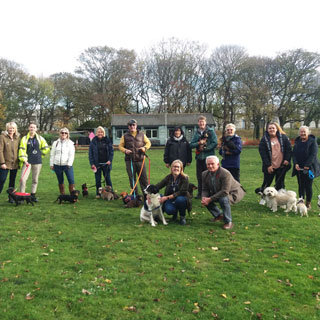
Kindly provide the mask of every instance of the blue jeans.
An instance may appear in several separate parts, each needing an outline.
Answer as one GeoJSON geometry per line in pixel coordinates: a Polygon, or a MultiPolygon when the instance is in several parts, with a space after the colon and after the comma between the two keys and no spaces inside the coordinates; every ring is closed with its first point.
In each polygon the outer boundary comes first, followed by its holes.
{"type": "Polygon", "coordinates": [[[97,168],[97,172],[95,173],[96,189],[96,194],[99,194],[99,189],[101,186],[101,173],[103,173],[103,177],[104,175],[106,185],[108,185],[112,187],[112,184],[110,174],[112,167],[111,163],[110,165],[101,165],[98,167],[97,168]]]}
{"type": "Polygon", "coordinates": [[[73,184],[75,183],[74,179],[74,175],[73,168],[72,166],[68,168],[68,166],[64,166],[54,165],[54,170],[56,174],[58,181],[59,184],[64,184],[64,177],[63,173],[65,173],[69,184],[73,184]]]}
{"type": "Polygon", "coordinates": [[[215,218],[221,215],[221,213],[223,213],[225,223],[227,223],[232,222],[231,209],[230,203],[228,197],[222,197],[218,199],[218,201],[222,209],[222,212],[220,210],[215,204],[215,202],[210,202],[207,208],[209,211],[215,218]]]}
{"type": "Polygon", "coordinates": [[[17,169],[10,170],[8,169],[0,169],[0,193],[2,192],[3,188],[4,185],[7,178],[8,173],[10,172],[9,181],[9,189],[10,187],[14,188],[15,186],[15,181],[17,173],[17,169]]]}
{"type": "Polygon", "coordinates": [[[185,217],[185,213],[187,208],[187,198],[184,196],[179,196],[174,199],[171,199],[164,202],[163,207],[163,211],[170,215],[176,215],[178,211],[180,215],[180,217],[185,217]]]}

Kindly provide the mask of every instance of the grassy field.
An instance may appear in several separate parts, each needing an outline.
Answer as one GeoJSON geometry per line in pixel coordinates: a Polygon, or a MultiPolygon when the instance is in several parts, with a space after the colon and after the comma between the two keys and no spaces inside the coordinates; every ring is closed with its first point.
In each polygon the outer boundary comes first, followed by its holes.
{"type": "MultiPolygon", "coordinates": [[[[89,199],[82,199],[74,205],[53,203],[59,193],[55,175],[50,171],[47,157],[40,177],[38,193],[39,202],[34,207],[23,205],[16,207],[8,203],[6,193],[0,195],[1,210],[0,221],[0,319],[216,319],[320,319],[320,223],[319,210],[316,205],[316,195],[320,193],[314,186],[314,199],[308,219],[291,213],[287,215],[281,208],[276,214],[258,204],[258,198],[253,191],[262,181],[261,162],[256,148],[243,150],[241,158],[241,181],[247,192],[246,197],[238,204],[232,207],[234,230],[224,231],[221,224],[212,224],[210,215],[197,199],[193,201],[193,209],[185,227],[170,221],[168,226],[159,225],[155,228],[139,222],[139,208],[125,209],[120,200],[109,202],[95,199],[94,188],[89,188],[89,199]]],[[[129,190],[123,155],[116,151],[111,177],[116,191],[129,190]]],[[[94,183],[94,176],[89,167],[86,153],[77,153],[74,167],[77,187],[86,181],[91,187],[94,183]]],[[[153,150],[149,152],[151,161],[151,183],[155,183],[168,173],[162,162],[163,150],[153,150]]],[[[287,174],[286,188],[297,191],[296,179],[287,174]]],[[[185,171],[195,183],[195,162],[185,171]]]]}

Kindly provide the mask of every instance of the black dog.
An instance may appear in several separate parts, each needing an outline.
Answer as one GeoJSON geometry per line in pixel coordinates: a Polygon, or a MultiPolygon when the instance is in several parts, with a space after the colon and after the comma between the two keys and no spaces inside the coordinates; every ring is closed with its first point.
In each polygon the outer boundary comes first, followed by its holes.
{"type": "Polygon", "coordinates": [[[26,201],[28,205],[29,203],[33,206],[34,206],[33,202],[35,201],[31,195],[32,194],[24,193],[17,193],[14,188],[10,187],[11,188],[7,189],[7,192],[9,196],[9,200],[11,200],[16,203],[16,207],[17,206],[25,201],[26,201]]]}
{"type": "Polygon", "coordinates": [[[147,195],[149,192],[149,194],[153,193],[151,194],[155,194],[159,193],[159,189],[154,185],[150,184],[151,185],[148,185],[144,191],[147,195]]]}
{"type": "Polygon", "coordinates": [[[82,186],[82,193],[83,197],[87,197],[88,195],[88,189],[86,184],[85,182],[82,186]]]}
{"type": "Polygon", "coordinates": [[[66,195],[62,194],[63,195],[59,195],[55,201],[55,202],[59,201],[59,205],[60,203],[61,205],[62,201],[69,201],[70,203],[74,203],[78,201],[78,197],[80,193],[81,192],[77,190],[73,190],[70,195],[66,195]]]}
{"type": "Polygon", "coordinates": [[[189,183],[188,188],[188,192],[190,196],[190,198],[193,198],[193,191],[198,189],[197,186],[191,183],[189,183]]]}

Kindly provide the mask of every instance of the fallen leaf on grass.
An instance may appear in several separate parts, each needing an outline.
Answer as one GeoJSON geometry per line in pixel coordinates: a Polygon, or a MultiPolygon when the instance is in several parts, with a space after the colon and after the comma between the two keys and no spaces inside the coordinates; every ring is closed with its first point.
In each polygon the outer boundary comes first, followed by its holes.
{"type": "Polygon", "coordinates": [[[210,248],[214,251],[218,251],[219,250],[218,247],[212,247],[210,248]]]}
{"type": "Polygon", "coordinates": [[[229,262],[231,260],[229,258],[225,258],[224,260],[223,258],[223,262],[229,262]]]}
{"type": "Polygon", "coordinates": [[[308,275],[309,280],[310,279],[314,279],[314,276],[310,275],[308,275]]]}
{"type": "Polygon", "coordinates": [[[129,306],[125,306],[123,309],[127,311],[129,311],[136,312],[137,310],[135,306],[131,306],[127,307],[129,306]]]}
{"type": "Polygon", "coordinates": [[[246,301],[245,300],[244,304],[248,305],[252,303],[250,301],[246,301]]]}
{"type": "Polygon", "coordinates": [[[34,299],[34,296],[31,295],[31,293],[28,293],[25,298],[26,300],[30,300],[34,299]]]}
{"type": "Polygon", "coordinates": [[[44,256],[48,256],[50,254],[48,253],[43,253],[40,255],[44,256]]]}
{"type": "Polygon", "coordinates": [[[214,318],[218,318],[218,314],[217,314],[213,312],[211,314],[214,318]]]}
{"type": "Polygon", "coordinates": [[[278,255],[276,254],[271,257],[273,258],[278,258],[278,255]]]}
{"type": "Polygon", "coordinates": [[[227,295],[223,293],[224,294],[221,294],[222,297],[226,299],[227,297],[227,295]]]}
{"type": "Polygon", "coordinates": [[[109,279],[105,279],[105,282],[109,283],[109,284],[113,282],[109,279]]]}
{"type": "Polygon", "coordinates": [[[191,312],[194,314],[196,314],[200,312],[200,309],[195,309],[191,312]]]}
{"type": "Polygon", "coordinates": [[[89,290],[83,289],[82,288],[82,293],[87,295],[91,295],[91,292],[87,291],[89,290]]]}
{"type": "Polygon", "coordinates": [[[10,298],[12,301],[14,298],[14,293],[11,293],[10,298]]]}

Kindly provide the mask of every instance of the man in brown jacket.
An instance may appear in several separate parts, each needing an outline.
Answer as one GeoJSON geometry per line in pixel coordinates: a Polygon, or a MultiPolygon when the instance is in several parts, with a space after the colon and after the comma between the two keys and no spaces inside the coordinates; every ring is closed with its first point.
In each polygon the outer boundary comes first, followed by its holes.
{"type": "MultiPolygon", "coordinates": [[[[125,158],[126,168],[130,183],[131,188],[133,188],[136,180],[136,176],[141,172],[140,180],[139,180],[142,191],[147,187],[148,183],[145,164],[142,169],[143,160],[145,156],[145,152],[151,147],[151,143],[144,133],[138,130],[137,129],[137,122],[134,118],[128,122],[128,132],[124,134],[121,138],[119,145],[119,150],[125,154],[125,158]]],[[[139,194],[137,186],[135,189],[135,195],[139,194]]]]}
{"type": "Polygon", "coordinates": [[[217,156],[210,156],[206,158],[207,171],[202,172],[202,199],[201,204],[206,206],[209,211],[214,217],[213,222],[219,221],[223,219],[225,223],[223,227],[225,230],[232,229],[234,225],[232,221],[231,210],[231,205],[240,201],[245,196],[245,191],[238,181],[235,180],[229,171],[221,167],[220,168],[219,159],[217,156]],[[222,213],[215,203],[218,201],[222,209],[222,213]]]}

